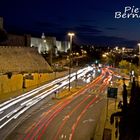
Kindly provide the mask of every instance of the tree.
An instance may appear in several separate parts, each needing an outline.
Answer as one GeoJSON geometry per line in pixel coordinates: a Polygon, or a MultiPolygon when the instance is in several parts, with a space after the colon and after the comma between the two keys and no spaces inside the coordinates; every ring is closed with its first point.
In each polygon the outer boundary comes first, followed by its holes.
{"type": "Polygon", "coordinates": [[[130,74],[130,72],[134,71],[135,76],[137,76],[138,72],[138,67],[132,63],[129,62],[125,60],[123,60],[119,62],[119,66],[122,70],[124,73],[129,74],[130,74]]]}
{"type": "Polygon", "coordinates": [[[114,117],[118,117],[120,118],[119,127],[119,140],[139,140],[140,136],[140,119],[140,93],[140,89],[139,85],[135,83],[135,79],[133,79],[132,89],[131,90],[131,94],[130,103],[128,104],[126,99],[127,97],[127,92],[126,87],[124,82],[123,91],[123,104],[122,111],[118,112],[112,114],[110,119],[111,125],[114,121],[114,117]]]}

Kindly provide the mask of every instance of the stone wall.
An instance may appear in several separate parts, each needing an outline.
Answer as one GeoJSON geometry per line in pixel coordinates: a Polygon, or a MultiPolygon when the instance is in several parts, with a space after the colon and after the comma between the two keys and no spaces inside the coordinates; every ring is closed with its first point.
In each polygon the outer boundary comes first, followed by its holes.
{"type": "Polygon", "coordinates": [[[33,78],[32,80],[28,79],[25,79],[25,82],[23,77],[26,75],[24,74],[20,74],[12,75],[11,78],[7,78],[9,77],[5,74],[6,75],[0,75],[0,95],[16,91],[23,89],[23,80],[25,83],[24,84],[24,88],[31,88],[35,86],[38,86],[43,83],[53,79],[54,78],[54,74],[52,73],[32,73],[33,78]]]}
{"type": "Polygon", "coordinates": [[[0,44],[2,46],[22,46],[29,47],[31,43],[31,36],[29,35],[20,35],[8,34],[8,39],[5,41],[1,43],[0,44]]]}
{"type": "Polygon", "coordinates": [[[52,70],[51,68],[45,59],[39,54],[35,48],[23,47],[18,46],[20,47],[9,46],[5,47],[6,46],[0,46],[0,73],[5,73],[9,72],[16,73],[24,73],[29,72],[27,73],[37,72],[41,73],[42,72],[51,72],[52,70]]]}

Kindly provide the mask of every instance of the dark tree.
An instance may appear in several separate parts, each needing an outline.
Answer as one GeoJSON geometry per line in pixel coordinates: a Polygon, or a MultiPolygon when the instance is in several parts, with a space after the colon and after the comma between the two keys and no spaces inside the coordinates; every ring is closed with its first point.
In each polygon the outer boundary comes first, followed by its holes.
{"type": "Polygon", "coordinates": [[[125,80],[123,79],[124,80],[123,89],[123,108],[122,108],[125,113],[127,110],[128,105],[127,102],[127,91],[125,83],[125,80]]]}
{"type": "Polygon", "coordinates": [[[128,105],[127,100],[127,91],[125,83],[124,82],[123,89],[123,102],[122,111],[118,112],[112,114],[110,119],[111,125],[114,121],[114,117],[118,117],[120,118],[119,127],[119,140],[139,140],[140,136],[140,88],[138,84],[136,84],[135,79],[133,79],[130,102],[128,105]]]}

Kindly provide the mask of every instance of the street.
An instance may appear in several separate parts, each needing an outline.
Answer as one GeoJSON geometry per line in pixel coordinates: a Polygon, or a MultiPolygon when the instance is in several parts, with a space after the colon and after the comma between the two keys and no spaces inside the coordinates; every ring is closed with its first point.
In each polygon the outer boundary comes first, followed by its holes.
{"type": "Polygon", "coordinates": [[[11,134],[6,138],[10,140],[21,139],[27,140],[30,139],[48,139],[50,140],[55,139],[53,140],[60,139],[67,139],[71,140],[74,139],[78,139],[83,140],[88,138],[89,139],[93,138],[96,127],[100,114],[106,103],[106,98],[105,94],[106,88],[109,82],[111,77],[109,75],[105,76],[105,72],[101,72],[103,73],[85,87],[82,88],[77,92],[70,96],[59,101],[51,100],[42,106],[40,110],[38,110],[32,114],[29,118],[19,125],[11,134]]]}

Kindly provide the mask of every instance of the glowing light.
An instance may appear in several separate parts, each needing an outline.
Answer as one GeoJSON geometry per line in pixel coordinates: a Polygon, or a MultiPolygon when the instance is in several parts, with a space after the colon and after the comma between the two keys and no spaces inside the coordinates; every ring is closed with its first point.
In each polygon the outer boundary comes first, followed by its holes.
{"type": "Polygon", "coordinates": [[[76,35],[72,32],[70,32],[69,31],[68,36],[74,36],[76,35]]]}

